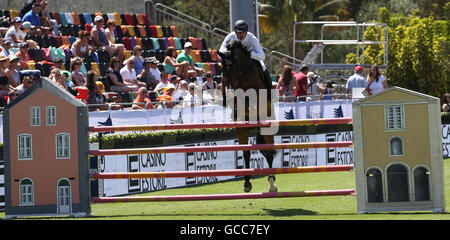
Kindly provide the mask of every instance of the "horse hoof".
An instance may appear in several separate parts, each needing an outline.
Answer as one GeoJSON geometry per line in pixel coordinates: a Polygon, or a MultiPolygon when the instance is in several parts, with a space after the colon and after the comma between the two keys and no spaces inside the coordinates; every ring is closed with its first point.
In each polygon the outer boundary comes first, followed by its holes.
{"type": "Polygon", "coordinates": [[[244,185],[244,192],[248,192],[247,193],[251,191],[252,189],[252,184],[249,182],[245,182],[244,185]]]}
{"type": "Polygon", "coordinates": [[[275,184],[269,187],[269,192],[278,192],[278,190],[275,184]]]}
{"type": "Polygon", "coordinates": [[[274,175],[270,175],[268,178],[268,180],[270,184],[269,188],[269,192],[278,192],[278,190],[274,182],[275,182],[275,177],[274,175]]]}

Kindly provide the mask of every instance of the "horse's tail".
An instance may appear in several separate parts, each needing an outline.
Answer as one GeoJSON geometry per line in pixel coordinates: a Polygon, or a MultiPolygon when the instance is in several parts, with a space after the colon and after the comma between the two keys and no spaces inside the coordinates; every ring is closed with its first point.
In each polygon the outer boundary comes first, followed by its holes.
{"type": "Polygon", "coordinates": [[[256,143],[259,144],[265,144],[265,142],[264,137],[260,134],[260,130],[257,134],[256,139],[256,143]]]}

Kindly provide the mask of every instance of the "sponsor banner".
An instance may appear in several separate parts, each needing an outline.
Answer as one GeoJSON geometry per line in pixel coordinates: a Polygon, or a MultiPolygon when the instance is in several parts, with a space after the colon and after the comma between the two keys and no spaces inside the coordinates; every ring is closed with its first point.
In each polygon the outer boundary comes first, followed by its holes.
{"type": "MultiPolygon", "coordinates": [[[[99,172],[156,172],[179,171],[192,171],[207,170],[230,169],[235,168],[235,152],[199,152],[197,153],[185,153],[153,154],[122,155],[112,156],[102,156],[99,160],[99,172]]],[[[138,193],[143,192],[147,192],[185,186],[223,181],[234,178],[234,176],[215,176],[213,177],[173,178],[163,178],[159,179],[155,178],[143,179],[108,179],[102,180],[103,183],[100,190],[102,196],[113,196],[138,193]]],[[[209,142],[185,145],[180,146],[190,147],[214,145],[220,145],[233,144],[234,140],[209,142]]]]}
{"type": "MultiPolygon", "coordinates": [[[[214,170],[235,169],[244,169],[245,165],[242,151],[225,151],[220,152],[177,153],[161,154],[147,154],[104,156],[98,158],[98,172],[153,172],[214,170]]],[[[159,179],[155,178],[143,179],[107,179],[99,181],[99,188],[100,196],[114,196],[148,192],[172,188],[223,181],[235,178],[235,176],[213,176],[209,177],[177,178],[163,178],[159,179]]],[[[276,168],[283,167],[294,167],[309,166],[353,164],[353,148],[319,148],[317,149],[288,149],[278,150],[274,158],[272,167],[276,168]]],[[[352,132],[339,132],[335,133],[312,135],[275,136],[275,143],[299,143],[323,141],[325,142],[346,141],[353,141],[352,132]]],[[[269,167],[263,155],[257,150],[251,151],[250,168],[267,168],[269,167]]],[[[237,140],[226,140],[198,143],[178,146],[190,147],[222,145],[235,145],[239,144],[237,140]]],[[[249,144],[256,144],[256,138],[254,137],[249,139],[249,144]]],[[[91,172],[96,172],[96,169],[91,169],[91,172]]],[[[91,164],[92,167],[97,164],[91,164]]]]}
{"type": "Polygon", "coordinates": [[[443,159],[450,158],[450,124],[443,124],[441,128],[442,137],[443,151],[443,159]]]}

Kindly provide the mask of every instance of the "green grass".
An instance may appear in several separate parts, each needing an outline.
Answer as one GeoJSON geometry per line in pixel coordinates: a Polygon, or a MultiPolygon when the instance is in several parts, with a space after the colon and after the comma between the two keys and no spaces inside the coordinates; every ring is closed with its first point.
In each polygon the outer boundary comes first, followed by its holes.
{"type": "MultiPolygon", "coordinates": [[[[426,219],[441,220],[450,220],[450,214],[446,213],[438,214],[433,214],[429,211],[417,212],[406,212],[363,214],[356,214],[356,196],[328,196],[324,197],[289,198],[207,201],[179,202],[120,203],[92,204],[92,216],[78,219],[103,220],[227,220],[353,220],[422,220],[426,219]]],[[[276,183],[280,192],[310,190],[322,190],[355,188],[355,172],[337,172],[335,173],[318,173],[277,175],[276,183]]],[[[206,194],[235,193],[242,193],[243,180],[235,180],[227,182],[211,184],[200,186],[165,190],[141,195],[183,195],[206,194]]],[[[450,160],[445,160],[444,165],[446,197],[446,208],[450,207],[450,160]]],[[[266,177],[257,177],[252,180],[253,188],[252,192],[268,192],[268,183],[266,177]]],[[[69,219],[66,217],[59,217],[57,219],[69,219]]],[[[4,213],[0,213],[0,217],[4,217],[4,213]]],[[[55,219],[47,217],[39,219],[55,219]]]]}

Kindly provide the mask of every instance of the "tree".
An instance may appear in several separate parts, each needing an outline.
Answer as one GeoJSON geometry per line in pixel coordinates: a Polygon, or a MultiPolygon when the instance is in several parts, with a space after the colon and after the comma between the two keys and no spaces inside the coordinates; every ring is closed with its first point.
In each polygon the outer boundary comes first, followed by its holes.
{"type": "MultiPolygon", "coordinates": [[[[449,66],[449,25],[448,21],[442,20],[437,20],[433,17],[429,17],[423,18],[411,16],[406,18],[403,16],[398,16],[389,18],[389,39],[388,43],[389,47],[389,66],[387,70],[387,76],[389,84],[403,87],[420,92],[438,97],[442,97],[444,93],[450,91],[449,66]]],[[[371,64],[380,64],[380,56],[384,49],[373,46],[369,46],[364,52],[366,63],[371,64]]],[[[364,34],[368,40],[381,34],[382,30],[378,28],[368,28],[364,34]]],[[[380,14],[386,22],[388,14],[385,9],[381,9],[380,14]]],[[[354,56],[350,54],[346,56],[348,61],[354,60],[354,56]]]]}

